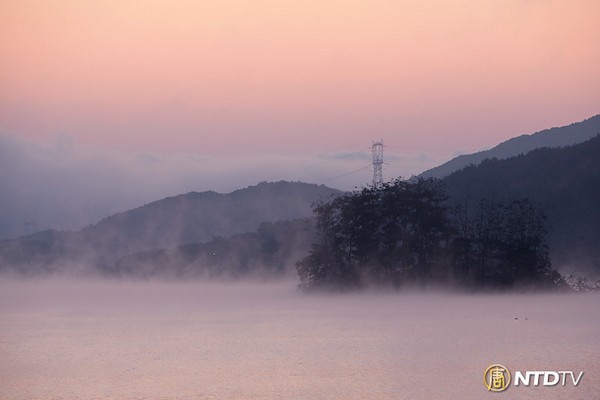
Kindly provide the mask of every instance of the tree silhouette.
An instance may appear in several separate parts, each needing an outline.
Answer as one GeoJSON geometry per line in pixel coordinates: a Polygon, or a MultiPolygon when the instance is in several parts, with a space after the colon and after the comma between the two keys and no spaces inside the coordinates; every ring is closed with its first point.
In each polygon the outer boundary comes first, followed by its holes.
{"type": "Polygon", "coordinates": [[[563,284],[560,275],[551,268],[545,238],[544,217],[529,199],[517,199],[507,202],[485,199],[480,201],[474,211],[464,204],[450,211],[446,203],[446,195],[439,181],[432,179],[420,179],[409,181],[399,180],[376,187],[367,187],[319,204],[314,207],[317,242],[313,245],[309,254],[296,264],[302,287],[306,289],[324,287],[351,288],[373,283],[399,286],[404,284],[455,283],[468,287],[516,287],[520,285],[553,286],[563,284]]]}

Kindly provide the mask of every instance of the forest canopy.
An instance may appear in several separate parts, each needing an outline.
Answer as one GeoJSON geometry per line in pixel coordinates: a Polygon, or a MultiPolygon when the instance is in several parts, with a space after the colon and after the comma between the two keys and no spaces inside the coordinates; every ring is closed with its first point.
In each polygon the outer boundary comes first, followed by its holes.
{"type": "Polygon", "coordinates": [[[561,275],[552,269],[545,239],[544,217],[531,201],[524,199],[499,200],[483,198],[474,208],[463,205],[450,207],[441,182],[433,179],[418,179],[410,181],[398,179],[377,187],[368,187],[338,196],[328,201],[319,203],[314,207],[316,240],[307,256],[295,264],[304,289],[329,288],[355,288],[374,284],[398,287],[408,285],[450,285],[476,289],[485,287],[502,288],[515,288],[521,286],[550,287],[565,285],[561,275]]]}

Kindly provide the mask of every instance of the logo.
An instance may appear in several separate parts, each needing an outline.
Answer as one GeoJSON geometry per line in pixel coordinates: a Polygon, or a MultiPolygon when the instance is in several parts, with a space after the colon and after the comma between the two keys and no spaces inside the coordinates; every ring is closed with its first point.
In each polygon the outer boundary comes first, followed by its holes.
{"type": "Polygon", "coordinates": [[[486,386],[489,391],[499,392],[503,391],[507,389],[511,381],[511,376],[510,372],[507,368],[502,365],[498,364],[493,364],[486,369],[484,373],[484,382],[486,386]]]}
{"type": "MultiPolygon", "coordinates": [[[[582,370],[577,374],[573,371],[539,371],[515,371],[515,378],[513,386],[517,387],[522,386],[528,387],[531,386],[547,386],[551,387],[557,385],[566,386],[570,383],[574,386],[578,386],[584,374],[582,370]]],[[[507,367],[500,364],[493,364],[486,369],[484,373],[484,383],[488,391],[501,392],[507,389],[511,383],[511,374],[507,367]]]]}

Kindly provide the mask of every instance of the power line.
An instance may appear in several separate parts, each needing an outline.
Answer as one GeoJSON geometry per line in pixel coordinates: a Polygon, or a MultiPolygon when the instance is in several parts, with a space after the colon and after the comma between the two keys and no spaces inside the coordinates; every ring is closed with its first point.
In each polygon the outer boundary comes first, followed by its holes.
{"type": "Polygon", "coordinates": [[[350,171],[346,173],[334,176],[322,181],[321,180],[321,184],[337,179],[356,173],[371,167],[371,163],[367,165],[362,167],[358,169],[350,171]]]}

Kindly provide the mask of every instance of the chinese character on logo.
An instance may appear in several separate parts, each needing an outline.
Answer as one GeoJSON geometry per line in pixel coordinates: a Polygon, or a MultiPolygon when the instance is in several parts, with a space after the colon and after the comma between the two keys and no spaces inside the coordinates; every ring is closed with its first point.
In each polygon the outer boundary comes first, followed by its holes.
{"type": "Polygon", "coordinates": [[[511,376],[509,370],[505,367],[499,364],[494,364],[487,368],[484,374],[484,382],[489,391],[493,391],[497,392],[504,391],[509,385],[511,380],[511,376]]]}

